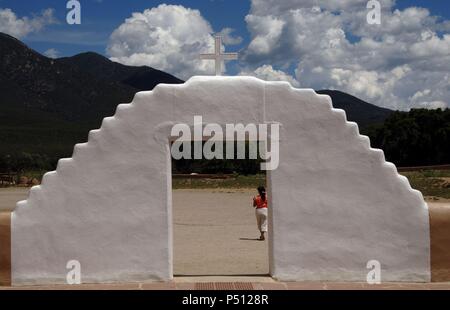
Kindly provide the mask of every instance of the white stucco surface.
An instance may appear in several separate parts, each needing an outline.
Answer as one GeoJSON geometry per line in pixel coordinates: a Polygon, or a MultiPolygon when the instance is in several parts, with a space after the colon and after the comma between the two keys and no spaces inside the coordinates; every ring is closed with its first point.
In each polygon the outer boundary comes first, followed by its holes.
{"type": "Polygon", "coordinates": [[[318,280],[365,281],[368,270],[365,266],[370,259],[381,262],[383,281],[430,281],[430,253],[428,209],[420,192],[412,190],[406,178],[399,176],[394,165],[386,162],[382,151],[371,149],[369,139],[359,134],[357,124],[346,122],[345,111],[333,109],[330,97],[317,95],[313,90],[295,89],[283,82],[265,82],[251,77],[196,77],[181,85],[159,85],[151,92],[138,93],[131,104],[119,105],[115,116],[104,120],[101,129],[90,132],[88,143],[75,146],[73,158],[60,160],[56,172],[45,174],[42,185],[32,189],[28,200],[19,202],[12,216],[12,275],[14,284],[65,283],[67,274],[66,263],[71,260],[81,261],[83,283],[98,282],[168,280],[172,278],[172,229],[169,137],[172,126],[178,122],[192,125],[194,115],[202,115],[204,123],[281,123],[280,164],[277,170],[269,172],[270,224],[270,265],[272,277],[282,280],[318,280]]]}

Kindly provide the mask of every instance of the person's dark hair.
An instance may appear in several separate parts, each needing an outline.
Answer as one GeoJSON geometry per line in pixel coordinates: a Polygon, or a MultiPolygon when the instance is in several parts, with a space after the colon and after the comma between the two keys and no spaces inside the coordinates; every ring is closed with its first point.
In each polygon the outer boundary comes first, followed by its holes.
{"type": "Polygon", "coordinates": [[[266,190],[264,186],[259,186],[257,189],[259,194],[263,201],[267,200],[266,199],[266,190]]]}

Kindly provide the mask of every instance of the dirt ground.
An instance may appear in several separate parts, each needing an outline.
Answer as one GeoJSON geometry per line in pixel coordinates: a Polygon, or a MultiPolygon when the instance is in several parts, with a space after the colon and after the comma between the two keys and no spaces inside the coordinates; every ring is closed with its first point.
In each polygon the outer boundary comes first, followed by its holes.
{"type": "Polygon", "coordinates": [[[15,206],[18,201],[27,199],[29,190],[29,188],[10,187],[12,188],[0,188],[0,212],[6,211],[10,211],[15,208],[15,206]]]}
{"type": "Polygon", "coordinates": [[[231,191],[195,190],[175,190],[173,194],[174,230],[174,275],[257,275],[269,273],[268,258],[268,246],[267,241],[263,242],[255,240],[259,236],[252,204],[252,195],[256,194],[251,191],[243,191],[239,192],[231,191]]]}
{"type": "MultiPolygon", "coordinates": [[[[268,257],[268,243],[254,240],[260,236],[256,225],[256,221],[252,205],[252,198],[256,193],[249,190],[173,190],[174,245],[174,276],[189,275],[193,276],[208,275],[265,275],[269,274],[268,257]]],[[[26,199],[28,194],[28,188],[9,188],[0,190],[0,212],[13,209],[17,201],[26,199]]]]}

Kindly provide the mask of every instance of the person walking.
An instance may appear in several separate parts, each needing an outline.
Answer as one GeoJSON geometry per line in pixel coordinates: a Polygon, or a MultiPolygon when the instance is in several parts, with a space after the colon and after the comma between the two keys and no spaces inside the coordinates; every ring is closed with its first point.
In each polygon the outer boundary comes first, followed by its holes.
{"type": "Polygon", "coordinates": [[[268,206],[267,199],[266,190],[264,186],[260,186],[257,190],[259,195],[253,198],[253,207],[255,208],[255,212],[257,221],[257,225],[260,232],[260,236],[258,240],[263,241],[265,240],[265,232],[266,234],[268,227],[267,229],[268,206]]]}

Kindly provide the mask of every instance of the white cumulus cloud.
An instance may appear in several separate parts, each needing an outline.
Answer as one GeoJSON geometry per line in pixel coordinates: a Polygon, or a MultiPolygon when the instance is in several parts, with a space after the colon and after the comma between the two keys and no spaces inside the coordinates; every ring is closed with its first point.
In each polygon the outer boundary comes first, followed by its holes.
{"type": "Polygon", "coordinates": [[[246,70],[241,71],[240,75],[254,76],[263,80],[268,81],[284,81],[288,82],[293,86],[297,87],[300,86],[300,85],[296,79],[282,71],[274,69],[271,65],[264,65],[260,67],[253,71],[244,71],[246,70]]]}
{"type": "MultiPolygon", "coordinates": [[[[180,78],[187,79],[193,75],[210,74],[214,73],[214,63],[210,61],[203,61],[198,57],[202,53],[211,53],[214,49],[214,40],[212,27],[202,16],[198,10],[189,9],[179,5],[169,5],[163,4],[140,13],[135,13],[114,31],[111,35],[107,50],[112,60],[128,65],[147,65],[174,74],[180,78]]],[[[231,38],[231,29],[224,32],[231,38]]]]}
{"type": "Polygon", "coordinates": [[[365,0],[252,0],[251,10],[246,19],[251,36],[251,41],[243,56],[245,63],[245,71],[257,70],[265,64],[270,64],[275,68],[285,68],[296,67],[295,76],[302,86],[318,89],[329,88],[345,91],[378,105],[394,109],[407,110],[414,107],[448,107],[450,102],[450,46],[449,21],[444,21],[434,16],[425,8],[412,7],[401,10],[394,9],[395,0],[382,0],[382,8],[381,25],[368,25],[366,17],[367,11],[365,0]]]}
{"type": "Polygon", "coordinates": [[[51,49],[46,50],[43,54],[48,57],[54,59],[58,58],[60,54],[59,51],[54,48],[49,48],[51,49]]]}
{"type": "Polygon", "coordinates": [[[223,30],[217,34],[221,36],[222,36],[223,43],[227,45],[237,45],[242,43],[243,39],[242,37],[233,35],[233,32],[235,32],[235,29],[230,28],[226,27],[228,28],[221,29],[223,30]]]}
{"type": "Polygon", "coordinates": [[[54,9],[47,9],[43,11],[39,14],[32,17],[26,17],[19,18],[11,9],[7,8],[0,8],[0,32],[6,33],[17,38],[22,38],[33,32],[37,32],[43,29],[45,26],[56,23],[56,20],[54,16],[54,9]]]}

